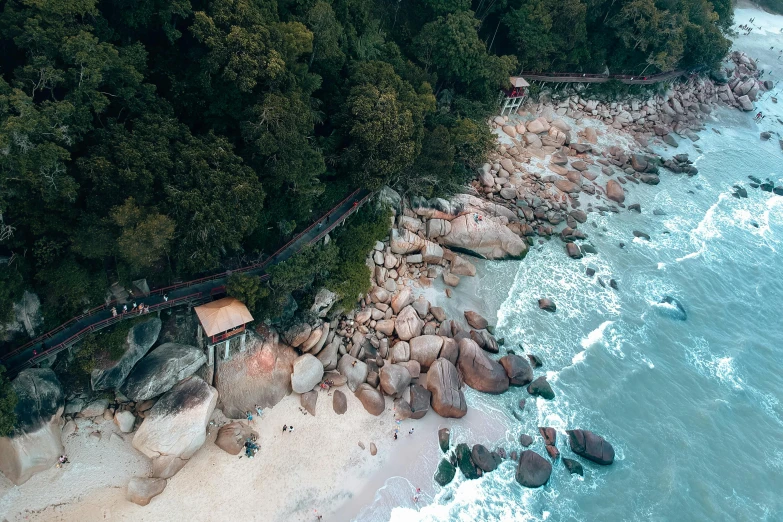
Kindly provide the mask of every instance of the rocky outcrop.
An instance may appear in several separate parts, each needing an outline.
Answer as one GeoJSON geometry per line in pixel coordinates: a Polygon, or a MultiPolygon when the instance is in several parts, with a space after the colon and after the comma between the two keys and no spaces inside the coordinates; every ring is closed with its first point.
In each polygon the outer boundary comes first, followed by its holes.
{"type": "Polygon", "coordinates": [[[169,390],[178,382],[190,376],[207,361],[206,355],[196,347],[175,343],[166,343],[151,351],[134,366],[121,388],[122,393],[132,401],[139,402],[159,396],[169,390]]]}
{"type": "Polygon", "coordinates": [[[480,444],[475,444],[471,450],[471,458],[475,465],[484,472],[491,472],[495,470],[501,462],[501,460],[497,455],[492,453],[484,446],[480,444]]]}
{"type": "Polygon", "coordinates": [[[603,438],[587,430],[576,429],[578,430],[566,430],[569,437],[569,444],[573,452],[591,461],[601,465],[609,465],[613,463],[615,453],[612,445],[603,438]]]}
{"type": "Polygon", "coordinates": [[[133,412],[126,410],[115,412],[113,419],[115,423],[122,433],[130,433],[133,429],[134,424],[136,419],[133,412]]]}
{"type": "Polygon", "coordinates": [[[532,382],[533,376],[533,370],[528,361],[524,358],[514,354],[510,354],[500,358],[498,362],[502,365],[509,379],[510,386],[524,386],[532,382]]]}
{"type": "Polygon", "coordinates": [[[324,369],[322,364],[316,357],[311,354],[304,354],[295,360],[293,366],[293,372],[291,376],[292,391],[302,394],[310,391],[318,385],[323,377],[324,373],[324,369]]]}
{"type": "Polygon", "coordinates": [[[238,421],[234,421],[222,426],[218,431],[215,443],[219,448],[232,455],[238,455],[244,447],[246,439],[252,436],[258,436],[258,433],[252,430],[249,425],[238,421]]]}
{"type": "Polygon", "coordinates": [[[608,180],[606,187],[606,195],[609,199],[614,201],[618,203],[623,203],[625,199],[625,195],[621,185],[615,180],[608,180]]]}
{"type": "Polygon", "coordinates": [[[444,486],[450,483],[453,479],[456,473],[456,468],[447,458],[443,458],[439,464],[436,472],[434,476],[434,479],[439,485],[444,486]]]}
{"type": "Polygon", "coordinates": [[[149,504],[151,499],[163,492],[167,484],[165,479],[159,478],[134,477],[130,481],[127,487],[126,498],[129,501],[144,507],[149,504]]]}
{"type": "Polygon", "coordinates": [[[16,485],[21,485],[35,474],[51,467],[63,452],[61,437],[61,417],[64,406],[64,399],[61,386],[54,372],[50,369],[25,369],[12,382],[12,387],[17,397],[17,403],[14,411],[16,415],[16,425],[9,437],[0,437],[0,471],[16,485]]]}
{"type": "Polygon", "coordinates": [[[422,369],[426,371],[438,357],[444,342],[442,337],[435,335],[423,335],[410,340],[410,359],[419,362],[422,369]]]}
{"type": "Polygon", "coordinates": [[[459,339],[459,346],[458,367],[463,377],[465,384],[476,390],[488,393],[501,393],[507,390],[509,386],[509,379],[503,367],[496,361],[490,359],[480,347],[471,339],[459,339]]]}
{"type": "Polygon", "coordinates": [[[333,409],[336,414],[341,415],[346,413],[347,409],[347,398],[343,392],[339,390],[335,390],[333,396],[333,409]]]}
{"type": "Polygon", "coordinates": [[[385,401],[382,393],[365,382],[356,387],[355,395],[362,404],[367,412],[376,416],[380,415],[385,410],[385,401]]]}
{"type": "Polygon", "coordinates": [[[440,243],[454,249],[464,251],[482,258],[493,259],[518,258],[524,256],[527,252],[527,244],[517,235],[512,232],[500,219],[482,215],[482,220],[477,218],[478,214],[465,214],[451,220],[451,231],[439,238],[440,243]]]}
{"type": "Polygon", "coordinates": [[[411,411],[410,418],[417,420],[423,418],[429,410],[432,396],[431,392],[418,384],[414,384],[410,386],[410,401],[409,406],[411,411]]]}
{"type": "Polygon", "coordinates": [[[228,418],[242,418],[247,410],[253,411],[256,404],[265,409],[274,406],[287,395],[291,393],[291,376],[297,353],[289,346],[281,342],[279,336],[275,332],[270,332],[263,340],[254,334],[248,335],[245,352],[233,352],[229,360],[219,359],[214,383],[219,397],[219,406],[228,418]]]}
{"type": "Polygon", "coordinates": [[[403,308],[398,315],[395,321],[395,330],[400,340],[407,341],[420,335],[424,325],[423,320],[419,317],[417,312],[412,306],[408,305],[403,308]]]}
{"type": "Polygon", "coordinates": [[[456,367],[448,360],[441,358],[433,363],[426,375],[426,387],[432,394],[432,400],[431,404],[434,411],[442,417],[449,418],[462,418],[467,412],[467,406],[464,395],[460,388],[460,381],[456,367]]]}
{"type": "Polygon", "coordinates": [[[542,486],[547,483],[551,475],[552,467],[551,463],[532,450],[526,450],[521,453],[515,480],[524,487],[535,488],[542,486]]]}
{"type": "Polygon", "coordinates": [[[479,470],[472,459],[471,450],[465,443],[459,443],[455,449],[455,453],[458,465],[459,468],[467,479],[475,479],[479,478],[480,474],[479,470]]]}
{"type": "Polygon", "coordinates": [[[438,434],[439,446],[443,453],[447,453],[449,449],[450,445],[450,432],[449,428],[440,428],[438,434]]]}
{"type": "Polygon", "coordinates": [[[359,385],[366,382],[369,371],[367,364],[349,355],[343,355],[338,362],[338,372],[347,378],[347,385],[351,391],[356,391],[359,385]]]}
{"type": "Polygon", "coordinates": [[[198,377],[193,376],[181,382],[161,397],[147,414],[144,420],[134,436],[132,446],[151,459],[153,467],[153,477],[169,478],[178,472],[204,443],[206,439],[206,428],[217,401],[217,391],[198,377]]]}
{"type": "Polygon", "coordinates": [[[583,477],[584,473],[583,467],[577,460],[570,459],[563,457],[562,460],[563,463],[570,474],[577,474],[583,477]]]}
{"type": "Polygon", "coordinates": [[[92,371],[91,378],[92,389],[96,391],[119,388],[123,383],[133,368],[146,354],[156,341],[162,326],[160,318],[154,317],[132,327],[128,333],[124,346],[124,351],[121,357],[115,361],[110,361],[92,371]]]}
{"type": "Polygon", "coordinates": [[[381,388],[385,394],[394,397],[400,397],[405,390],[411,385],[411,375],[407,368],[398,364],[384,364],[382,368],[379,370],[381,382],[381,388]]]}
{"type": "Polygon", "coordinates": [[[533,381],[528,387],[527,390],[531,395],[540,396],[545,399],[550,400],[554,399],[555,395],[552,389],[545,376],[540,376],[533,381]]]}
{"type": "Polygon", "coordinates": [[[468,324],[473,328],[478,329],[476,330],[486,329],[488,325],[488,321],[482,316],[476,312],[468,310],[464,312],[464,316],[468,324]]]}

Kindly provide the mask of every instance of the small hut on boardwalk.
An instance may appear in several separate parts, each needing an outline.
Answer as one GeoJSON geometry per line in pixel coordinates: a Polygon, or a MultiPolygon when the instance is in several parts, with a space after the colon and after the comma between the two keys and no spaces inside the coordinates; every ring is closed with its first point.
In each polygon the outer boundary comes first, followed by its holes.
{"type": "Polygon", "coordinates": [[[214,356],[214,346],[225,341],[224,359],[228,359],[230,340],[241,333],[240,342],[241,350],[244,350],[246,335],[246,324],[254,320],[244,303],[232,297],[226,297],[194,308],[199,320],[198,338],[200,344],[202,337],[202,329],[208,340],[208,364],[213,364],[214,356]]]}
{"type": "Polygon", "coordinates": [[[528,93],[527,88],[529,84],[524,78],[515,76],[509,78],[511,86],[511,88],[501,92],[502,104],[500,115],[505,115],[506,113],[511,114],[519,108],[527,97],[528,93]]]}

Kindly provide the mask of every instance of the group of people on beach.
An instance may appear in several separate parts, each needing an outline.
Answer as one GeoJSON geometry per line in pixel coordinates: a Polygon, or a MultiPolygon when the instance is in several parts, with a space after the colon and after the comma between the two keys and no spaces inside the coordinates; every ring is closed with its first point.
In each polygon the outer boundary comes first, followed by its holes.
{"type": "Polygon", "coordinates": [[[254,458],[258,451],[260,446],[256,443],[257,439],[255,435],[250,435],[245,441],[244,445],[245,451],[245,455],[250,459],[254,458]]]}
{"type": "Polygon", "coordinates": [[[58,461],[56,465],[57,468],[63,468],[65,464],[70,463],[70,462],[67,456],[63,454],[58,457],[58,461]]]}

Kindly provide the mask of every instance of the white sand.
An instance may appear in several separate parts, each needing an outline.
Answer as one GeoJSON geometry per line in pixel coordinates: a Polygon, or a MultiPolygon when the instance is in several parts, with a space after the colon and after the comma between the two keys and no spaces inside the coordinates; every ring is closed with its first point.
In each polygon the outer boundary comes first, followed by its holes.
{"type": "MultiPolygon", "coordinates": [[[[314,521],[314,508],[325,516],[354,495],[367,479],[391,458],[392,432],[395,425],[391,400],[387,399],[387,409],[379,418],[368,414],[350,391],[342,387],[348,398],[348,412],[341,417],[334,413],[330,397],[323,393],[319,395],[316,417],[301,413],[298,396],[290,396],[251,423],[259,435],[261,450],[255,459],[228,455],[212,443],[217,432],[214,428],[205,444],[179,473],[169,481],[165,491],[144,508],[125,500],[125,486],[130,477],[147,475],[148,463],[130,444],[131,436],[123,445],[118,438],[107,444],[93,442],[87,434],[75,436],[66,445],[72,463],[64,469],[53,469],[39,474],[21,487],[0,486],[0,515],[10,520],[114,520],[187,521],[241,518],[255,520],[314,521]],[[369,454],[370,441],[378,446],[378,455],[373,457],[369,454]],[[294,425],[294,433],[282,433],[283,424],[294,425]],[[365,444],[365,451],[358,446],[359,440],[365,444]]],[[[406,433],[415,420],[401,423],[406,433]]],[[[103,427],[110,431],[112,423],[106,422],[103,427]]]]}

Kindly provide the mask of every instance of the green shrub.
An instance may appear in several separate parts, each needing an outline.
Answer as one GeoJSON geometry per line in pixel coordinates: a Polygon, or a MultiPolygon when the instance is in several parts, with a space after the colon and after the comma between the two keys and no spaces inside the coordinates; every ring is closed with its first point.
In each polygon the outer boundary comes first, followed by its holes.
{"type": "Polygon", "coordinates": [[[0,364],[0,436],[6,436],[10,435],[14,428],[16,420],[15,408],[18,402],[18,398],[12,386],[10,381],[5,375],[6,368],[0,364]]]}

